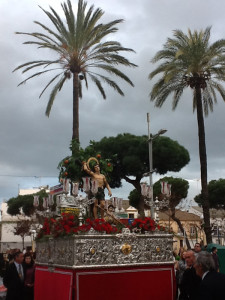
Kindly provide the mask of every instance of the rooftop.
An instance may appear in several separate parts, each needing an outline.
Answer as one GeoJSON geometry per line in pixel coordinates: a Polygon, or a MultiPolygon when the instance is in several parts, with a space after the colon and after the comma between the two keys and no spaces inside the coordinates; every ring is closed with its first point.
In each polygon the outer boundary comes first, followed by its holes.
{"type": "MultiPolygon", "coordinates": [[[[182,221],[201,221],[201,218],[195,214],[184,211],[182,211],[178,209],[176,209],[175,214],[176,217],[182,221]]],[[[169,221],[169,220],[171,217],[171,213],[170,211],[166,211],[162,212],[160,210],[159,214],[159,218],[160,220],[169,221]]]]}

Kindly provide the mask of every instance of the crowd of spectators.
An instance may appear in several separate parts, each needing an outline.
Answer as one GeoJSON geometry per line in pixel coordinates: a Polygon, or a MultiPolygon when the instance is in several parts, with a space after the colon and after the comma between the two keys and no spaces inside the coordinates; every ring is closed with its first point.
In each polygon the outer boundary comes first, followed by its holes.
{"type": "Polygon", "coordinates": [[[35,264],[34,260],[36,255],[31,251],[23,251],[23,252],[18,249],[10,250],[3,254],[0,254],[0,276],[6,291],[6,297],[4,296],[0,297],[0,299],[13,300],[34,300],[34,291],[35,269],[35,264]]]}
{"type": "Polygon", "coordinates": [[[178,259],[175,263],[175,268],[177,288],[177,300],[225,300],[225,274],[219,273],[219,261],[217,253],[217,248],[215,247],[212,248],[212,253],[202,250],[201,244],[196,243],[193,249],[189,249],[185,251],[182,247],[178,256],[178,259]]]}
{"type": "MultiPolygon", "coordinates": [[[[213,247],[211,253],[204,251],[199,243],[196,243],[193,249],[186,250],[181,247],[179,254],[175,256],[175,269],[177,288],[177,300],[225,300],[225,274],[219,273],[219,259],[217,253],[217,248],[213,247]]],[[[6,298],[0,298],[0,299],[13,300],[34,300],[35,260],[35,254],[30,251],[25,251],[21,252],[19,249],[15,249],[3,254],[0,254],[0,277],[2,278],[4,286],[7,290],[6,298]]]]}

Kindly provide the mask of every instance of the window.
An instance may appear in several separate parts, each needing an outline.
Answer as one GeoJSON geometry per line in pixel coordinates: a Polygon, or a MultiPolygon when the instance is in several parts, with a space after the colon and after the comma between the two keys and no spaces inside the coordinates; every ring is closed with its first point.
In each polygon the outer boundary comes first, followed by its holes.
{"type": "Polygon", "coordinates": [[[196,230],[195,226],[190,226],[190,235],[193,236],[196,234],[196,230]]]}
{"type": "Polygon", "coordinates": [[[212,234],[215,235],[213,236],[218,235],[218,227],[219,226],[215,225],[213,227],[212,234]]]}

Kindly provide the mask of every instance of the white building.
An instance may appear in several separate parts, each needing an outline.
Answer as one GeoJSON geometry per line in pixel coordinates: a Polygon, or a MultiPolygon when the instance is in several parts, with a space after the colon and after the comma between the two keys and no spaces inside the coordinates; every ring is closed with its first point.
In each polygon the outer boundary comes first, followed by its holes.
{"type": "MultiPolygon", "coordinates": [[[[8,206],[7,207],[7,202],[3,202],[1,205],[1,230],[0,234],[1,238],[0,252],[4,252],[8,249],[18,249],[22,250],[23,246],[23,244],[21,236],[13,234],[16,226],[18,222],[29,218],[25,216],[20,215],[14,216],[9,215],[7,212],[8,206]]],[[[42,186],[38,188],[26,189],[20,189],[19,191],[19,195],[25,195],[34,194],[38,192],[43,189],[48,189],[48,186],[42,186]]],[[[31,246],[32,244],[32,236],[26,236],[24,240],[24,247],[31,246]]]]}
{"type": "Polygon", "coordinates": [[[39,192],[44,189],[47,191],[45,192],[49,192],[49,186],[47,185],[45,186],[41,186],[36,188],[24,189],[20,189],[19,191],[19,195],[28,195],[35,194],[39,192]]]}
{"type": "MultiPolygon", "coordinates": [[[[27,218],[28,217],[16,216],[12,216],[7,213],[7,207],[8,209],[7,203],[3,202],[1,205],[1,245],[0,252],[6,252],[7,249],[13,249],[17,248],[21,250],[22,250],[23,245],[22,244],[22,238],[18,235],[16,235],[13,233],[15,229],[17,222],[27,218]]],[[[30,236],[26,236],[24,241],[25,247],[30,246],[31,246],[31,238],[30,236]]]]}
{"type": "MultiPolygon", "coordinates": [[[[225,245],[225,210],[221,209],[210,209],[210,222],[212,229],[212,242],[216,244],[225,245]]],[[[194,206],[189,208],[189,212],[190,212],[199,216],[203,219],[203,213],[202,208],[197,206],[194,206]]]]}

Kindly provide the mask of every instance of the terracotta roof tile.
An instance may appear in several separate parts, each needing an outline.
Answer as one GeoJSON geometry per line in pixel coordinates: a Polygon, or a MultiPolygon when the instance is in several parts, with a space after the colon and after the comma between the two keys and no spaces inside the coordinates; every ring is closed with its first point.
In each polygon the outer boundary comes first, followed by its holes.
{"type": "MultiPolygon", "coordinates": [[[[182,211],[178,209],[176,209],[175,216],[182,221],[201,221],[201,218],[198,216],[192,213],[186,212],[187,211],[182,211]]],[[[159,212],[159,219],[162,220],[169,220],[169,216],[171,216],[171,212],[169,211],[165,211],[163,212],[159,212]]]]}

